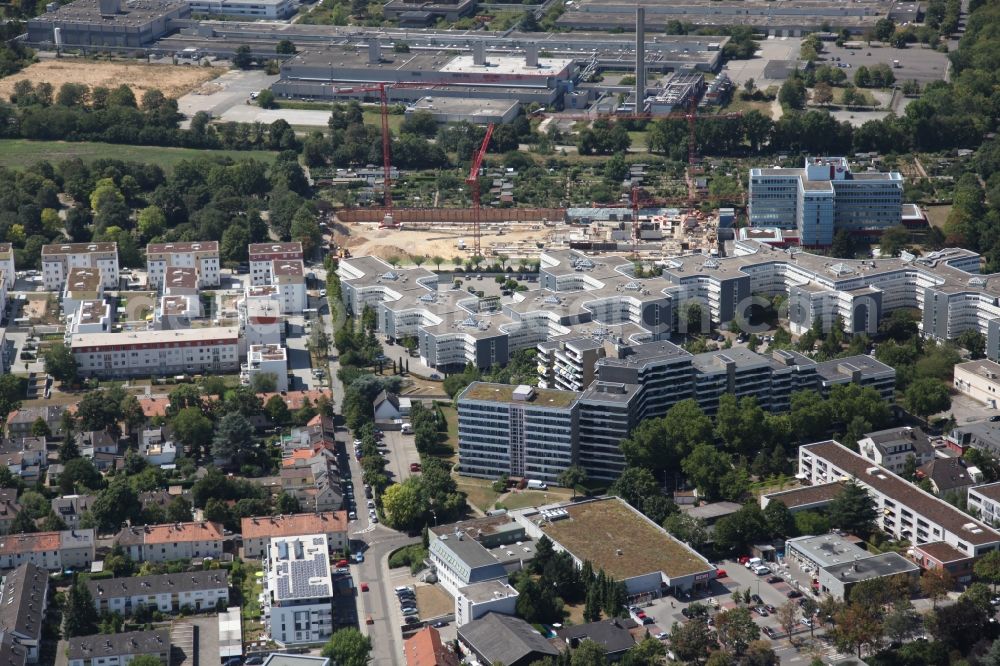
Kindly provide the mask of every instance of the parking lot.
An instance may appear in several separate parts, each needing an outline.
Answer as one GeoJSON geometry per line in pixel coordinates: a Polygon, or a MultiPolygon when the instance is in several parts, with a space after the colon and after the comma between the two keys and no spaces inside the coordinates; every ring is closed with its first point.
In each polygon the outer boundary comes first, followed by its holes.
{"type": "Polygon", "coordinates": [[[849,80],[853,80],[854,74],[859,66],[869,66],[882,63],[892,66],[894,60],[898,60],[900,67],[892,69],[897,82],[915,80],[923,85],[931,81],[946,80],[949,69],[949,61],[947,55],[919,45],[914,45],[906,49],[898,49],[873,45],[862,49],[849,49],[837,46],[834,42],[824,42],[824,50],[817,64],[842,65],[849,80]]]}

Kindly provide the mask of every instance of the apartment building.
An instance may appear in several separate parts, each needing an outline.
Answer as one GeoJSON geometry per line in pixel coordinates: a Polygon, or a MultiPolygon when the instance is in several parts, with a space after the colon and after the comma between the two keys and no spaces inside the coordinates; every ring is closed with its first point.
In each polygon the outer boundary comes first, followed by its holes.
{"type": "Polygon", "coordinates": [[[249,244],[249,260],[251,284],[255,286],[271,285],[273,278],[273,262],[296,261],[304,260],[301,242],[270,242],[268,243],[249,244]]]}
{"type": "Polygon", "coordinates": [[[10,472],[16,475],[29,484],[37,483],[48,465],[46,437],[17,437],[6,441],[0,440],[0,463],[6,466],[10,472]]]}
{"type": "Polygon", "coordinates": [[[46,424],[54,437],[61,437],[65,434],[62,425],[63,416],[66,410],[65,406],[47,405],[36,407],[22,407],[13,411],[8,415],[6,423],[8,438],[13,439],[31,437],[33,424],[41,418],[46,424]]]}
{"type": "Polygon", "coordinates": [[[165,563],[177,560],[212,557],[218,559],[223,554],[223,531],[221,525],[210,521],[171,523],[170,524],[124,527],[115,537],[115,544],[120,545],[135,562],[165,563]]]}
{"type": "Polygon", "coordinates": [[[245,559],[260,559],[267,551],[272,539],[297,537],[319,534],[326,536],[328,547],[336,553],[350,547],[347,530],[348,522],[346,511],[324,511],[272,516],[248,517],[241,519],[241,532],[245,559]]]}
{"type": "Polygon", "coordinates": [[[996,409],[1000,400],[1000,363],[986,359],[978,359],[954,365],[953,377],[955,390],[976,400],[991,408],[996,409]]]}
{"type": "Polygon", "coordinates": [[[66,337],[70,339],[75,334],[110,332],[112,326],[110,305],[105,300],[83,300],[78,303],[76,310],[72,312],[67,312],[66,337]]]}
{"type": "Polygon", "coordinates": [[[834,441],[826,441],[799,447],[799,474],[806,482],[816,485],[849,479],[864,488],[875,501],[879,518],[877,526],[892,537],[913,543],[915,557],[922,566],[939,566],[959,562],[957,567],[949,566],[949,570],[959,582],[966,582],[971,574],[971,562],[983,554],[1000,548],[1000,533],[942,500],[907,482],[892,472],[875,464],[834,441]]]}
{"type": "Polygon", "coordinates": [[[44,245],[41,250],[41,257],[43,284],[46,291],[61,292],[72,268],[93,268],[100,272],[102,286],[106,289],[116,289],[119,281],[119,269],[117,243],[103,243],[76,243],[44,245]]]}
{"type": "Polygon", "coordinates": [[[67,652],[68,666],[126,666],[134,658],[140,656],[151,656],[160,660],[164,666],[169,666],[171,649],[170,630],[166,628],[148,631],[139,631],[114,634],[101,634],[69,638],[67,652]]]}
{"type": "Polygon", "coordinates": [[[970,510],[975,510],[984,522],[995,527],[1000,525],[1000,482],[969,487],[967,491],[967,504],[970,510]]]}
{"type": "Polygon", "coordinates": [[[79,333],[72,335],[69,345],[78,365],[80,374],[85,377],[116,378],[135,376],[156,376],[199,373],[214,374],[233,373],[239,371],[242,354],[238,327],[207,327],[209,328],[112,333],[79,333]]]}
{"type": "Polygon", "coordinates": [[[90,529],[30,533],[4,536],[0,540],[0,570],[11,570],[27,562],[49,571],[60,571],[68,569],[81,570],[88,570],[95,557],[95,531],[90,529]]]}
{"type": "Polygon", "coordinates": [[[475,382],[459,395],[459,454],[460,468],[463,474],[494,479],[503,474],[555,483],[562,470],[575,463],[578,432],[578,394],[574,392],[475,382]]]}
{"type": "Polygon", "coordinates": [[[4,577],[0,595],[0,632],[12,634],[27,652],[27,663],[38,663],[40,646],[48,599],[49,573],[29,562],[19,566],[4,577]]]}
{"type": "Polygon", "coordinates": [[[139,453],[150,465],[159,466],[174,464],[177,454],[177,445],[166,436],[163,428],[146,429],[140,434],[139,453]]]}
{"type": "Polygon", "coordinates": [[[604,346],[600,340],[582,336],[560,336],[537,345],[539,369],[539,388],[551,388],[560,390],[583,391],[596,377],[596,364],[605,354],[604,346]]]}
{"type": "Polygon", "coordinates": [[[887,228],[901,224],[903,177],[897,172],[852,172],[845,157],[813,157],[806,159],[803,169],[769,168],[751,168],[749,180],[749,208],[751,224],[755,226],[771,226],[795,231],[802,246],[831,246],[835,232],[843,229],[855,234],[876,235],[887,228]]]}
{"type": "Polygon", "coordinates": [[[330,638],[333,630],[332,604],[333,588],[329,557],[329,545],[324,534],[302,536],[273,538],[265,558],[264,621],[268,636],[281,646],[323,643],[330,638]]]}
{"type": "Polygon", "coordinates": [[[304,271],[304,263],[300,260],[281,260],[272,262],[272,273],[271,284],[276,291],[277,299],[280,305],[282,314],[297,314],[306,309],[308,304],[304,271]]]}
{"type": "Polygon", "coordinates": [[[315,451],[284,458],[282,467],[276,476],[257,478],[255,482],[267,489],[275,496],[285,493],[297,499],[301,507],[308,511],[328,512],[340,509],[343,505],[343,493],[339,471],[334,453],[328,449],[320,449],[315,451]]]}
{"type": "Polygon", "coordinates": [[[197,273],[197,287],[202,289],[220,286],[220,262],[219,245],[217,241],[154,243],[147,245],[146,251],[147,263],[147,283],[150,289],[159,290],[163,284],[167,269],[173,267],[193,268],[197,273]]]}
{"type": "Polygon", "coordinates": [[[911,456],[916,468],[934,460],[934,449],[926,433],[921,429],[904,426],[868,433],[858,441],[859,451],[862,457],[890,470],[895,473],[901,473],[911,456]]]}
{"type": "Polygon", "coordinates": [[[248,351],[246,369],[244,376],[247,383],[252,385],[256,377],[264,375],[273,376],[275,383],[275,392],[286,392],[289,387],[287,357],[287,349],[279,345],[250,345],[248,351]]]}
{"type": "Polygon", "coordinates": [[[220,603],[229,606],[229,585],[228,572],[224,570],[209,570],[97,580],[88,580],[86,584],[92,596],[95,608],[99,613],[116,612],[129,616],[143,608],[155,610],[166,613],[215,611],[220,603]]]}
{"type": "Polygon", "coordinates": [[[103,298],[104,288],[102,271],[96,268],[77,268],[70,268],[64,287],[61,301],[63,312],[67,314],[75,313],[83,301],[98,301],[103,298]]]}
{"type": "Polygon", "coordinates": [[[274,344],[279,345],[284,343],[285,323],[278,303],[269,297],[250,297],[246,295],[237,304],[240,320],[240,331],[248,346],[274,344]]]}

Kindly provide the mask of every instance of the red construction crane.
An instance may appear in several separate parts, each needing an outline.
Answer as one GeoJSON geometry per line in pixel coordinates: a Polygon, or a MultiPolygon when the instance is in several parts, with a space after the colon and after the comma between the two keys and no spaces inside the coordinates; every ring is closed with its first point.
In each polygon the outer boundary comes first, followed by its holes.
{"type": "Polygon", "coordinates": [[[487,127],[483,141],[478,151],[474,156],[466,183],[470,185],[472,190],[474,221],[473,256],[482,256],[481,249],[480,191],[479,176],[480,169],[494,130],[494,124],[490,123],[487,127]]]}

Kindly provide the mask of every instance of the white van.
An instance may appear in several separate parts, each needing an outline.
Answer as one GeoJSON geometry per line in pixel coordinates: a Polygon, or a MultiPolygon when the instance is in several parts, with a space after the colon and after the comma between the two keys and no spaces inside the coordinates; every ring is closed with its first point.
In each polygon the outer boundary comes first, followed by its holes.
{"type": "Polygon", "coordinates": [[[533,489],[543,490],[547,490],[547,484],[539,480],[528,480],[527,485],[528,488],[533,489]]]}

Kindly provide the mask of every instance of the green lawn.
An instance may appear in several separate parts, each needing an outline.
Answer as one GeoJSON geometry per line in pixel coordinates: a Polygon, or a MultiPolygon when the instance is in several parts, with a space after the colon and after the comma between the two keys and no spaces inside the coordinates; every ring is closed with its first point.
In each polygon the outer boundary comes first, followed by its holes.
{"type": "Polygon", "coordinates": [[[268,151],[202,150],[195,149],[152,146],[137,146],[90,142],[37,141],[19,139],[0,139],[0,166],[17,169],[22,168],[38,161],[45,160],[54,164],[64,160],[78,157],[85,161],[108,158],[142,162],[156,163],[169,170],[180,161],[205,156],[229,157],[234,159],[251,158],[273,163],[276,153],[268,151]]]}

